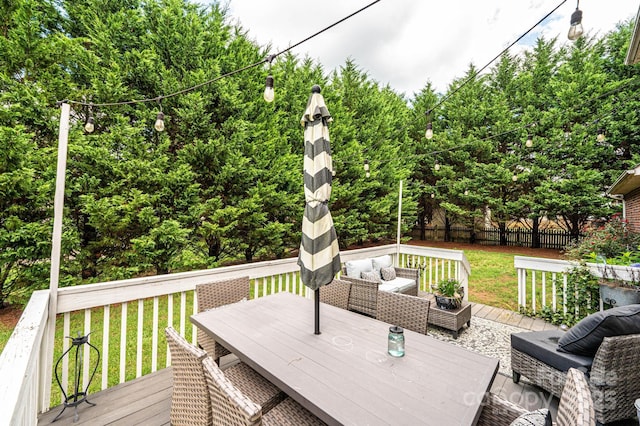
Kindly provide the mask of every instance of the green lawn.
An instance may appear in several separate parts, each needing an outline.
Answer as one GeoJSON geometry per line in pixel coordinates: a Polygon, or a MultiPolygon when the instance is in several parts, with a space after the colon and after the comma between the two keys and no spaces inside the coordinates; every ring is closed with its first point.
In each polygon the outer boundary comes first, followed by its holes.
{"type": "Polygon", "coordinates": [[[471,265],[472,274],[469,278],[469,297],[470,301],[480,303],[505,309],[517,310],[517,300],[518,295],[517,286],[517,275],[514,266],[514,254],[492,252],[488,252],[480,250],[465,250],[465,254],[471,265]]]}

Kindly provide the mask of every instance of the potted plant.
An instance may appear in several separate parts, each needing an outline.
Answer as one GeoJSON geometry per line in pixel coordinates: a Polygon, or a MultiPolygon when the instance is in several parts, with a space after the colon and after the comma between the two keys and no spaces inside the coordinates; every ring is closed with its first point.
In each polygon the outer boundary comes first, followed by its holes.
{"type": "Polygon", "coordinates": [[[597,277],[600,290],[600,296],[603,302],[613,306],[620,306],[628,304],[640,303],[640,234],[629,230],[626,221],[615,214],[610,220],[600,227],[588,231],[582,240],[568,247],[566,251],[567,257],[583,262],[587,262],[591,269],[593,275],[597,277]]]}
{"type": "Polygon", "coordinates": [[[438,308],[443,309],[457,309],[460,307],[464,294],[464,288],[459,281],[453,278],[450,278],[439,281],[433,289],[438,308]]]}

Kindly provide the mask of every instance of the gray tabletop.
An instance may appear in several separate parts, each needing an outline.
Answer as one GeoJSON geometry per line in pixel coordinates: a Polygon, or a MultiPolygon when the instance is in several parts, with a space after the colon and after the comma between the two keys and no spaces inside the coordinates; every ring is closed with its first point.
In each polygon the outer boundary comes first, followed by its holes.
{"type": "Polygon", "coordinates": [[[313,300],[286,293],[278,294],[225,306],[193,315],[192,322],[207,332],[252,367],[328,424],[363,425],[474,425],[479,416],[484,395],[490,388],[498,368],[498,361],[424,335],[405,330],[406,355],[400,359],[387,355],[387,339],[389,324],[325,304],[320,305],[320,335],[314,335],[314,317],[313,300]]]}

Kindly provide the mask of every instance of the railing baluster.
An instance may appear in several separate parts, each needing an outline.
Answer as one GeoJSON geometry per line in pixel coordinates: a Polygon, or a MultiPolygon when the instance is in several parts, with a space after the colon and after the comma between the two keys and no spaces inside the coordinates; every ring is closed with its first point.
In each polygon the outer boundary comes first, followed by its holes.
{"type": "Polygon", "coordinates": [[[158,344],[158,334],[159,322],[158,318],[159,312],[159,299],[157,296],[153,298],[153,316],[152,339],[152,360],[151,371],[153,372],[157,371],[157,366],[158,344]]]}
{"type": "MultiPolygon", "coordinates": [[[[61,354],[66,352],[69,349],[71,341],[72,340],[67,337],[71,336],[70,329],[70,313],[66,312],[63,317],[63,346],[61,354]]],[[[68,393],[69,375],[69,357],[65,356],[62,362],[62,376],[61,380],[65,392],[68,393]]],[[[54,365],[55,368],[55,362],[54,365]]]]}
{"type": "MultiPolygon", "coordinates": [[[[173,316],[174,300],[173,293],[168,294],[167,309],[168,322],[167,326],[172,327],[173,327],[173,316]]],[[[167,344],[165,346],[166,356],[165,367],[167,367],[171,365],[171,358],[170,351],[166,349],[167,344]]]]}
{"type": "MultiPolygon", "coordinates": [[[[85,389],[88,385],[90,369],[90,349],[89,345],[83,345],[83,384],[82,388],[85,389]]],[[[91,332],[91,309],[87,308],[84,312],[84,334],[85,336],[91,332]]],[[[91,340],[91,335],[89,335],[88,339],[91,340]]]]}
{"type": "Polygon", "coordinates": [[[128,303],[124,301],[121,305],[121,325],[120,348],[120,372],[119,383],[124,383],[126,379],[125,372],[126,362],[127,323],[127,319],[128,303]]]}
{"type": "Polygon", "coordinates": [[[179,326],[180,330],[180,334],[181,336],[185,336],[185,330],[186,308],[186,291],[182,291],[180,295],[180,322],[179,326]]]}
{"type": "Polygon", "coordinates": [[[136,351],[136,379],[142,375],[142,357],[143,341],[144,319],[144,299],[138,299],[137,326],[136,351]]]}
{"type": "Polygon", "coordinates": [[[108,384],[109,347],[110,327],[110,305],[105,305],[103,308],[103,330],[102,353],[101,355],[102,359],[101,384],[101,390],[107,389],[108,384]]]}

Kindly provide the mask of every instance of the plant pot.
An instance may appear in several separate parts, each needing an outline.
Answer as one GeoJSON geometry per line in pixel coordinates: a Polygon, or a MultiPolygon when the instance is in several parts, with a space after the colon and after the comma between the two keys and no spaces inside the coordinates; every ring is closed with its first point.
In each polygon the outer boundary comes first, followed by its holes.
{"type": "Polygon", "coordinates": [[[623,306],[633,304],[640,304],[640,288],[632,288],[600,283],[600,296],[604,303],[606,303],[614,307],[619,306],[623,306]]]}
{"type": "Polygon", "coordinates": [[[441,309],[448,310],[452,310],[460,308],[462,300],[464,296],[464,289],[462,286],[458,291],[460,297],[458,298],[443,296],[435,294],[436,303],[437,307],[441,309]]]}
{"type": "Polygon", "coordinates": [[[460,306],[460,302],[458,299],[450,297],[435,295],[437,307],[441,309],[448,310],[458,309],[460,306]]]}

